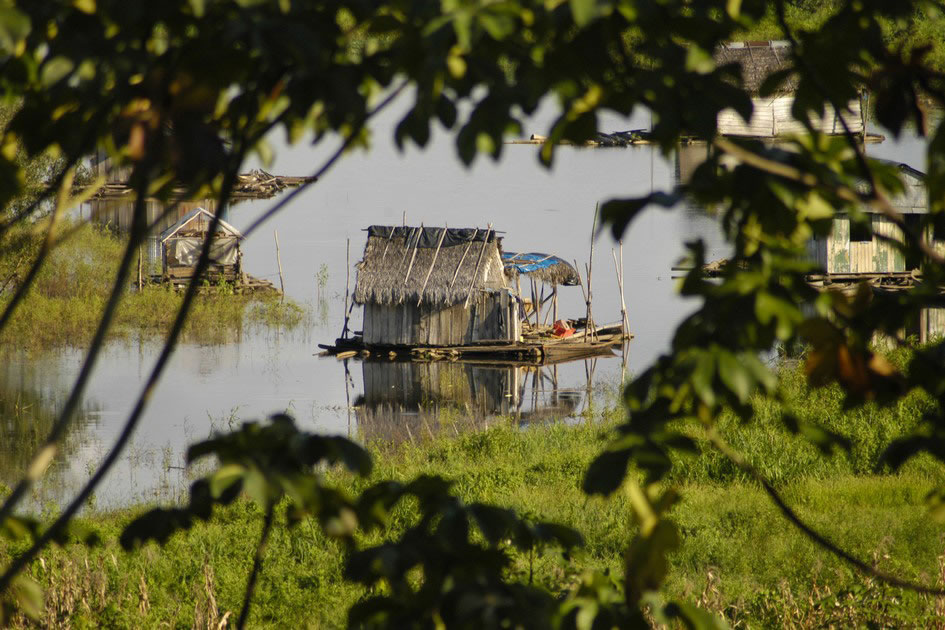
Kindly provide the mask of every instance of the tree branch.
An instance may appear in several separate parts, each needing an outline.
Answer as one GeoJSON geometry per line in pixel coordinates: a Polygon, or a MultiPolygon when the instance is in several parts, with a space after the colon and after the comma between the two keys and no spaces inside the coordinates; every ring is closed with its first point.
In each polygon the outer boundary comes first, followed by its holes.
{"type": "Polygon", "coordinates": [[[863,573],[893,586],[920,593],[938,596],[945,595],[945,590],[908,581],[878,570],[862,561],[832,542],[801,519],[787,504],[770,482],[751,464],[725,442],[712,427],[706,427],[705,433],[708,440],[725,456],[739,468],[759,483],[784,516],[816,545],[840,558],[853,566],[863,573]]]}
{"type": "Polygon", "coordinates": [[[259,542],[258,542],[254,559],[253,567],[248,579],[242,608],[236,626],[237,630],[242,630],[247,622],[251,603],[255,588],[261,569],[268,540],[271,530],[274,518],[274,505],[270,504],[266,510],[265,516],[259,542]]]}

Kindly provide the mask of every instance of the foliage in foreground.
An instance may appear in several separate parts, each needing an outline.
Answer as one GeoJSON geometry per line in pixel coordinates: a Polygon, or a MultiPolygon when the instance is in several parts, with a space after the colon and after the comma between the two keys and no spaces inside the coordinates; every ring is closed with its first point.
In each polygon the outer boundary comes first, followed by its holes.
{"type": "MultiPolygon", "coordinates": [[[[0,347],[41,350],[64,346],[83,347],[91,340],[108,297],[125,241],[102,226],[65,224],[59,230],[69,238],[54,250],[11,320],[0,333],[0,347]]],[[[200,297],[192,310],[185,333],[189,340],[199,343],[213,343],[227,340],[239,335],[245,326],[262,325],[292,328],[306,320],[305,310],[290,300],[285,302],[272,295],[240,295],[224,284],[200,297]]],[[[149,339],[160,338],[170,325],[183,299],[181,293],[159,286],[147,286],[140,292],[129,289],[119,307],[110,333],[113,338],[134,337],[149,339]]],[[[41,221],[33,227],[12,230],[0,237],[0,311],[8,306],[14,291],[26,274],[39,246],[46,221],[41,221]]]]}
{"type": "MultiPolygon", "coordinates": [[[[334,469],[324,472],[323,484],[345,497],[357,497],[386,479],[405,489],[414,480],[446,475],[451,481],[449,492],[461,506],[502,505],[531,522],[556,522],[582,534],[584,544],[563,556],[554,545],[514,546],[509,539],[498,543],[508,562],[501,579],[549,593],[563,607],[623,601],[623,551],[637,528],[626,516],[631,507],[626,493],[609,500],[586,499],[580,488],[581,475],[597,453],[599,440],[616,425],[620,409],[612,409],[602,419],[575,426],[553,424],[524,431],[507,424],[453,438],[372,449],[373,469],[365,479],[334,469]]],[[[945,600],[913,593],[860,577],[831,555],[816,548],[782,519],[758,487],[720,467],[702,466],[699,458],[682,459],[675,481],[684,498],[672,511],[680,527],[682,545],[671,555],[665,595],[687,599],[739,627],[850,625],[924,625],[945,606],[945,600]]],[[[29,570],[48,593],[42,625],[72,624],[155,625],[214,627],[227,612],[233,624],[240,609],[265,509],[245,497],[215,508],[211,520],[195,519],[190,529],[171,535],[161,548],[149,543],[130,553],[120,549],[118,538],[146,515],[138,508],[81,521],[100,536],[103,545],[92,550],[76,544],[46,552],[29,570]]],[[[923,515],[926,491],[942,481],[941,470],[931,460],[911,463],[903,473],[872,475],[877,451],[868,447],[872,425],[901,426],[899,436],[920,420],[921,401],[898,410],[842,411],[839,388],[810,391],[795,368],[787,373],[789,405],[803,416],[823,415],[856,446],[853,456],[838,463],[807,440],[790,435],[773,415],[756,425],[727,424],[723,434],[759,461],[781,461],[779,488],[817,526],[854,553],[881,568],[935,584],[945,550],[938,526],[923,515]]],[[[287,519],[292,503],[284,498],[277,509],[250,617],[250,627],[342,626],[349,607],[374,595],[391,593],[387,586],[369,587],[346,578],[345,563],[355,549],[394,549],[419,524],[417,499],[401,500],[386,510],[385,524],[367,531],[353,530],[349,540],[326,534],[314,515],[296,523],[287,519]]],[[[236,479],[231,463],[221,466],[220,482],[236,479]]],[[[0,558],[25,546],[22,542],[0,551],[0,558]]],[[[478,534],[470,541],[486,544],[478,534]]]]}
{"type": "MultiPolygon", "coordinates": [[[[713,207],[731,246],[730,264],[715,281],[704,277],[705,249],[701,241],[687,244],[691,266],[680,289],[699,306],[676,330],[670,349],[629,384],[623,396],[627,414],[605,448],[587,467],[581,487],[590,496],[626,495],[619,518],[637,523],[623,544],[622,589],[594,579],[548,618],[551,599],[504,587],[503,563],[488,563],[501,540],[447,489],[429,511],[413,482],[379,487],[381,513],[410,494],[424,539],[441,534],[452,550],[478,544],[480,552],[471,583],[453,576],[431,592],[409,566],[435,571],[403,538],[351,576],[373,586],[384,579],[399,591],[357,611],[365,622],[435,624],[449,611],[456,625],[520,621],[526,602],[537,621],[555,617],[581,626],[684,615],[690,625],[715,623],[685,601],[656,605],[684,530],[677,489],[670,486],[684,459],[710,444],[738,474],[751,479],[809,539],[869,577],[914,593],[940,595],[944,591],[887,574],[832,543],[786,504],[788,493],[727,441],[724,428],[731,415],[750,425],[765,421],[753,399],[781,400],[780,376],[758,358],[805,341],[804,373],[812,386],[837,385],[847,408],[896,407],[916,390],[934,400],[910,432],[881,442],[877,469],[901,470],[921,458],[945,459],[945,344],[913,353],[906,365],[894,365],[870,346],[877,335],[893,338],[924,309],[942,307],[945,258],[925,239],[945,222],[945,127],[926,116],[926,99],[945,106],[945,74],[929,63],[930,48],[891,44],[889,27],[906,28],[919,14],[941,14],[939,1],[846,0],[816,26],[791,26],[785,0],[632,0],[381,2],[321,0],[170,0],[166,2],[119,2],[112,0],[9,1],[0,5],[0,89],[23,104],[7,126],[0,152],[0,202],[5,206],[23,192],[22,163],[11,149],[24,146],[27,160],[53,152],[64,158],[49,188],[66,192],[76,164],[103,146],[116,164],[131,167],[130,185],[137,194],[131,234],[113,285],[122,291],[146,226],[145,197],[167,198],[175,188],[216,194],[219,209],[227,205],[237,172],[251,151],[270,158],[264,139],[277,126],[293,140],[340,135],[344,144],[315,174],[320,177],[348,147],[366,143],[369,118],[409,87],[412,103],[394,130],[395,141],[426,145],[434,122],[455,130],[458,156],[467,165],[480,153],[500,157],[505,137],[548,96],[556,97],[560,112],[537,156],[549,166],[560,141],[583,142],[595,136],[600,112],[624,114],[643,106],[653,113],[652,139],[668,153],[684,134],[704,138],[714,149],[689,182],[639,198],[614,199],[601,206],[602,218],[618,238],[644,207],[713,207]],[[719,113],[730,109],[747,121],[754,107],[737,65],[716,66],[712,51],[767,19],[772,3],[780,35],[790,41],[780,68],[760,88],[769,95],[789,84],[796,97],[790,113],[808,131],[779,146],[717,137],[719,113]],[[806,253],[810,238],[827,236],[835,217],[869,228],[873,213],[896,225],[891,244],[920,269],[915,290],[890,294],[863,285],[856,293],[814,291],[806,277],[819,270],[806,253]],[[908,125],[930,138],[925,166],[929,213],[908,222],[891,202],[904,187],[896,167],[868,159],[853,133],[827,137],[814,126],[828,108],[841,109],[864,88],[870,89],[877,122],[895,137],[908,125]]],[[[365,496],[335,497],[317,476],[282,470],[263,449],[235,456],[222,441],[214,445],[225,466],[239,465],[238,483],[207,480],[184,513],[164,513],[164,533],[204,518],[207,505],[226,503],[234,483],[262,502],[264,522],[237,625],[243,626],[280,496],[298,509],[338,508],[323,526],[357,517],[365,496]]],[[[63,532],[71,516],[116,459],[112,455],[40,540],[11,559],[0,577],[2,600],[30,607],[36,599],[21,570],[63,532]]],[[[12,513],[54,453],[83,391],[83,371],[68,404],[0,511],[6,532],[28,540],[37,533],[12,513]]],[[[825,453],[841,452],[851,445],[823,419],[782,413],[776,419],[787,431],[807,437],[825,453]]],[[[114,447],[126,445],[166,361],[153,370],[114,447]]],[[[165,358],[176,344],[198,288],[192,283],[167,338],[165,358]]],[[[6,216],[0,234],[31,219],[26,211],[6,216]]],[[[944,492],[928,493],[932,516],[941,516],[944,492]]],[[[101,342],[91,344],[86,365],[94,364],[101,342]]],[[[303,450],[298,463],[328,457],[303,450]]],[[[209,247],[204,248],[197,271],[209,263],[209,247]]],[[[106,326],[116,311],[106,306],[101,323],[106,326]]]]}

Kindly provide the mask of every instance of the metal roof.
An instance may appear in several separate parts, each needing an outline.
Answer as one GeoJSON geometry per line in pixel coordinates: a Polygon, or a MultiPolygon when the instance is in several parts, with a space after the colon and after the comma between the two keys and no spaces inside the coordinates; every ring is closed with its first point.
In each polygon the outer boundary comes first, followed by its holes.
{"type": "MultiPolygon", "coordinates": [[[[181,229],[200,215],[206,215],[209,221],[213,221],[214,215],[202,207],[198,207],[188,213],[182,217],[174,224],[161,233],[161,241],[162,243],[173,236],[181,229]]],[[[242,234],[234,227],[221,218],[219,221],[218,229],[240,239],[244,238],[242,234]]]]}

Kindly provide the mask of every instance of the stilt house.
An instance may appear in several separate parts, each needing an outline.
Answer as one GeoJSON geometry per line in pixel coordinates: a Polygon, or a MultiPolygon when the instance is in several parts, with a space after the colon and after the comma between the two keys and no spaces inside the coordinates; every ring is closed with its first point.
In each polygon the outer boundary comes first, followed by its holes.
{"type": "MultiPolygon", "coordinates": [[[[717,65],[736,64],[740,66],[744,88],[752,94],[753,114],[748,123],[735,110],[727,109],[720,112],[717,121],[719,134],[724,135],[770,138],[807,132],[806,128],[792,116],[791,109],[793,105],[796,80],[790,78],[781,85],[778,92],[769,96],[762,96],[760,92],[762,84],[772,73],[789,66],[790,44],[786,41],[765,41],[761,42],[735,42],[724,45],[716,51],[714,58],[717,65]]],[[[839,113],[828,104],[822,119],[814,122],[815,128],[826,134],[843,134],[844,130],[841,115],[853,134],[862,134],[866,130],[862,104],[858,98],[847,103],[847,110],[839,113]]]]}
{"type": "MultiPolygon", "coordinates": [[[[162,267],[163,275],[173,279],[192,277],[213,220],[213,215],[203,208],[195,208],[163,232],[160,239],[162,250],[162,267]]],[[[239,231],[227,222],[220,220],[217,231],[213,238],[210,251],[211,264],[208,270],[208,276],[235,282],[241,278],[241,254],[238,242],[244,238],[239,231]]]]}
{"type": "Polygon", "coordinates": [[[457,346],[478,343],[512,343],[519,340],[521,333],[518,299],[508,286],[501,257],[501,241],[494,230],[410,227],[372,226],[367,229],[367,241],[362,260],[358,263],[354,302],[363,305],[363,343],[369,346],[457,346]]]}

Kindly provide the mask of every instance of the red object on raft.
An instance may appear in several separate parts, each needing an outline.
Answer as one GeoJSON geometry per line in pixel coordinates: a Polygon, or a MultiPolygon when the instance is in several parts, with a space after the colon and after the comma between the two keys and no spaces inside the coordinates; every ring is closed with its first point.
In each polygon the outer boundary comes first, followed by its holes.
{"type": "Polygon", "coordinates": [[[560,338],[565,338],[570,336],[574,334],[575,330],[574,328],[570,328],[564,320],[558,320],[554,322],[552,330],[553,336],[560,338]]]}

